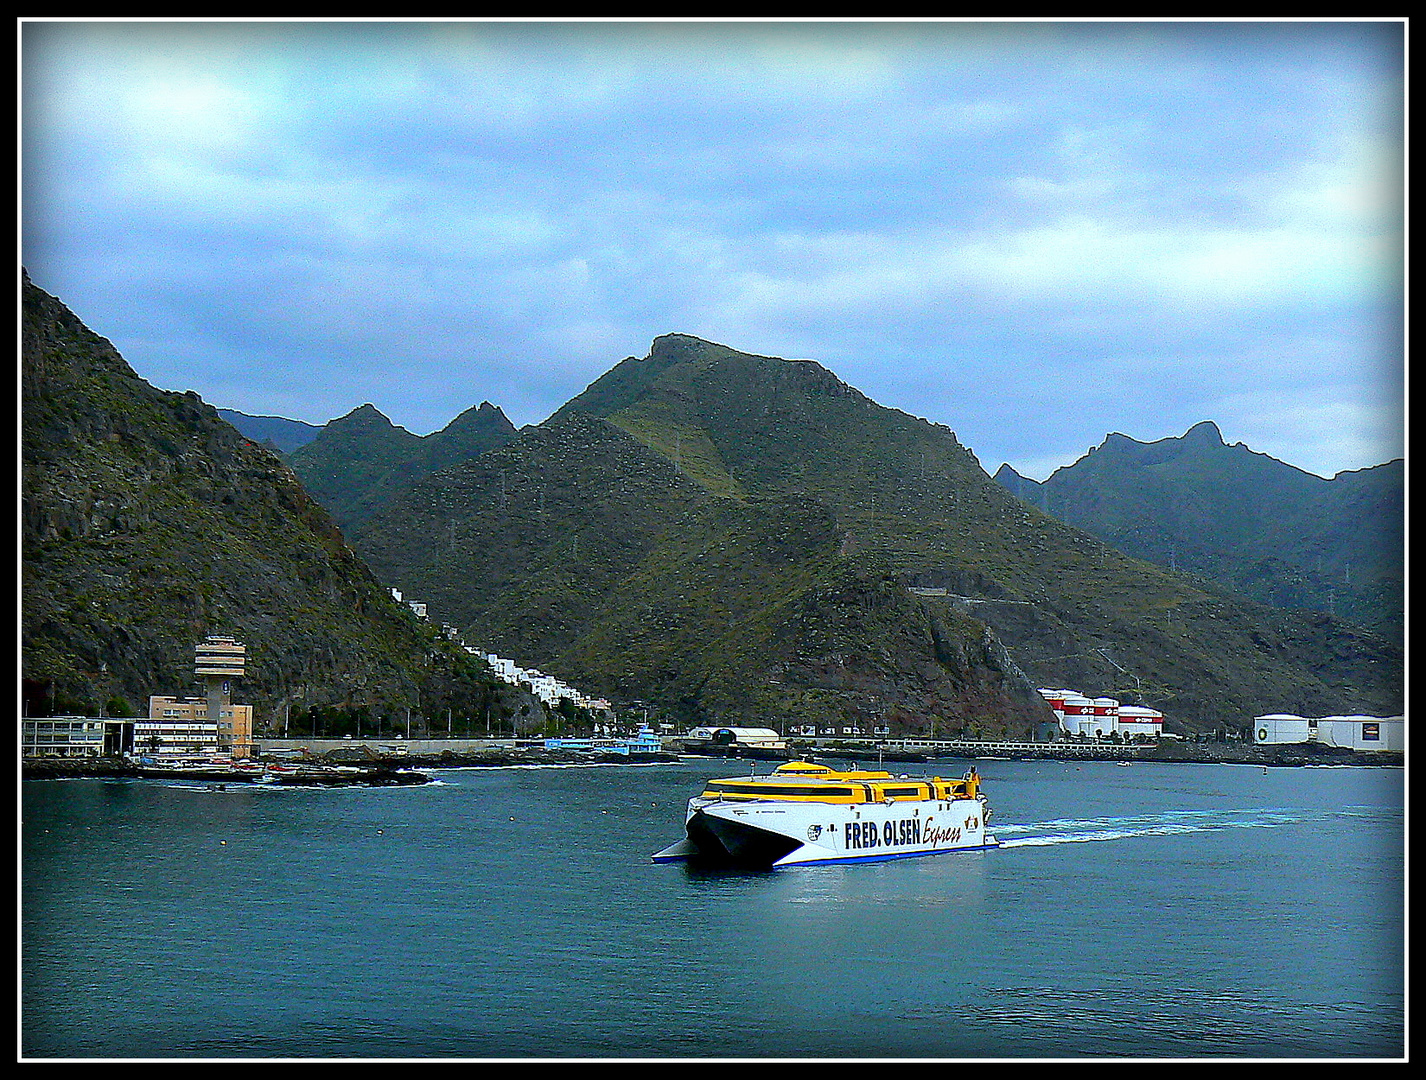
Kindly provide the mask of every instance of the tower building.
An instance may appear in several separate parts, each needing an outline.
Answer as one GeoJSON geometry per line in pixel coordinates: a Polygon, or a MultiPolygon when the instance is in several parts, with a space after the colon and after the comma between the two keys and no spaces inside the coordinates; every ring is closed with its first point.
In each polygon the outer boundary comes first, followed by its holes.
{"type": "Polygon", "coordinates": [[[246,646],[230,637],[212,635],[195,647],[195,674],[205,683],[208,720],[216,725],[217,744],[220,750],[245,754],[250,748],[251,732],[238,732],[239,738],[235,738],[231,697],[233,680],[245,674],[246,646]]]}

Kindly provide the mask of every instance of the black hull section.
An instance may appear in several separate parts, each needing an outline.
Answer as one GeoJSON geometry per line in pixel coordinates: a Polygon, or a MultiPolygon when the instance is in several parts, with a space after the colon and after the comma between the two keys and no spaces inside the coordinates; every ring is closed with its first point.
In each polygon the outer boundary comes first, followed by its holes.
{"type": "Polygon", "coordinates": [[[724,865],[766,869],[791,852],[803,845],[798,841],[744,824],[710,816],[698,810],[687,822],[687,835],[698,851],[693,858],[711,865],[724,865]]]}

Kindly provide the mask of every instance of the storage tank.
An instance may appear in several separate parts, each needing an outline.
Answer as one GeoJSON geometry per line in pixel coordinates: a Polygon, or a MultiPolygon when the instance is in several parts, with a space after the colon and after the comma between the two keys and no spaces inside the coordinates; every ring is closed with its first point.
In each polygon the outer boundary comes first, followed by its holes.
{"type": "Polygon", "coordinates": [[[1076,735],[1085,734],[1093,734],[1092,726],[1093,718],[1092,711],[1093,703],[1091,699],[1079,695],[1071,694],[1065,697],[1063,705],[1063,727],[1070,734],[1076,735]]]}
{"type": "Polygon", "coordinates": [[[1163,714],[1151,708],[1136,706],[1121,706],[1118,711],[1118,729],[1126,735],[1145,735],[1156,737],[1162,735],[1163,714]]]}
{"type": "Polygon", "coordinates": [[[1120,704],[1118,700],[1106,697],[1094,698],[1091,705],[1091,714],[1092,718],[1091,733],[1103,737],[1107,737],[1116,729],[1120,704]]]}
{"type": "Polygon", "coordinates": [[[1072,695],[1072,691],[1061,689],[1050,689],[1042,688],[1038,691],[1045,700],[1060,721],[1063,722],[1065,714],[1064,707],[1066,698],[1072,695]]]}

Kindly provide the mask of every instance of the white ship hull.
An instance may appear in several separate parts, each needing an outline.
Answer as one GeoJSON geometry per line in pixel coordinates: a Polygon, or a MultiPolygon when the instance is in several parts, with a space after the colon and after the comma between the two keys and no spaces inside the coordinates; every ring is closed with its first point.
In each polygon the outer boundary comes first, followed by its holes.
{"type": "Polygon", "coordinates": [[[999,842],[987,832],[985,797],[842,805],[827,803],[693,798],[688,805],[685,839],[653,855],[655,861],[698,859],[711,862],[770,867],[887,860],[996,847],[999,842]]]}

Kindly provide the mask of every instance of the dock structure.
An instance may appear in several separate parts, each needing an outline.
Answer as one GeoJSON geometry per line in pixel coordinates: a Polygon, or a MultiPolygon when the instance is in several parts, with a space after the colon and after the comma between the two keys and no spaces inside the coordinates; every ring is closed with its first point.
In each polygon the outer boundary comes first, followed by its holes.
{"type": "Polygon", "coordinates": [[[207,704],[207,717],[216,727],[218,748],[240,756],[248,756],[251,752],[251,731],[244,732],[235,730],[231,700],[233,680],[245,675],[246,659],[246,646],[232,637],[211,635],[195,647],[195,675],[204,682],[207,704]],[[227,725],[223,722],[225,717],[229,718],[227,725]]]}

